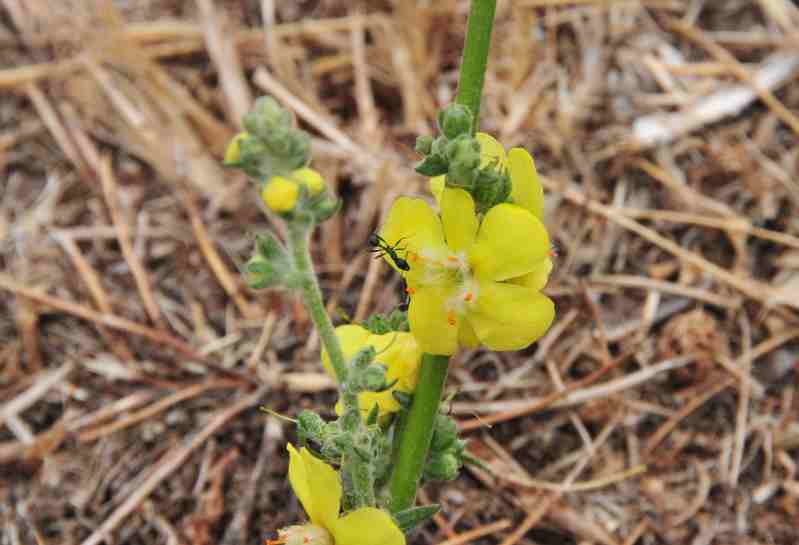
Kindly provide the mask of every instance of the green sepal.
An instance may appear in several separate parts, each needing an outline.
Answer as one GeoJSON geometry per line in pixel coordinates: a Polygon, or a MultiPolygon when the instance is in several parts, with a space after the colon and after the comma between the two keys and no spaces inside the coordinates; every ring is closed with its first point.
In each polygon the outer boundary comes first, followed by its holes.
{"type": "Polygon", "coordinates": [[[314,202],[310,207],[310,211],[316,223],[321,223],[332,217],[334,215],[341,209],[342,203],[341,199],[325,196],[325,197],[314,202]]]}
{"type": "Polygon", "coordinates": [[[393,514],[395,522],[401,531],[407,534],[428,521],[440,511],[441,506],[438,504],[432,504],[430,505],[415,507],[395,513],[393,514]]]}
{"type": "Polygon", "coordinates": [[[446,174],[449,169],[449,165],[447,159],[441,155],[431,154],[426,157],[415,166],[414,168],[416,172],[424,176],[430,177],[434,177],[446,174]]]}
{"type": "Polygon", "coordinates": [[[444,414],[440,413],[436,415],[434,432],[430,448],[431,452],[443,452],[449,449],[454,444],[458,437],[458,427],[456,422],[450,417],[444,414]]]}
{"type": "Polygon", "coordinates": [[[407,411],[410,410],[413,398],[412,394],[411,394],[397,390],[393,390],[392,393],[392,397],[399,403],[403,410],[407,411]]]}
{"type": "Polygon", "coordinates": [[[475,466],[484,471],[490,474],[494,474],[490,467],[485,464],[482,460],[471,455],[466,452],[462,452],[461,456],[463,463],[475,466]]]}
{"type": "Polygon", "coordinates": [[[394,309],[390,314],[374,314],[359,324],[369,331],[374,334],[380,335],[396,331],[401,332],[409,332],[409,325],[407,317],[407,312],[398,309],[394,309]]]}
{"type": "Polygon", "coordinates": [[[274,287],[295,287],[296,281],[296,275],[286,250],[282,244],[269,232],[256,235],[255,248],[255,253],[245,264],[243,268],[248,286],[253,289],[260,289],[274,287]]]}
{"type": "Polygon", "coordinates": [[[378,421],[379,413],[379,404],[375,403],[369,413],[367,417],[367,426],[373,426],[377,425],[378,421]]]}

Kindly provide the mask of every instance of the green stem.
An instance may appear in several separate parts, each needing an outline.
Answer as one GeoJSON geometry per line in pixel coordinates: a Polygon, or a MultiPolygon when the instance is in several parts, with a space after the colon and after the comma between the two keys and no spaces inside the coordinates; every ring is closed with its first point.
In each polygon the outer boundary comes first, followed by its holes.
{"type": "Polygon", "coordinates": [[[406,422],[400,438],[399,451],[390,483],[391,503],[390,508],[392,512],[398,512],[414,506],[418,486],[433,434],[435,418],[438,410],[448,370],[448,356],[424,354],[417,386],[406,422]]]}
{"type": "Polygon", "coordinates": [[[483,86],[484,82],[496,6],[496,0],[472,0],[461,68],[459,78],[459,88],[456,102],[467,107],[473,112],[474,118],[473,128],[475,133],[479,124],[479,113],[483,86]]]}
{"type": "MultiPolygon", "coordinates": [[[[398,438],[399,444],[394,467],[389,483],[391,512],[398,512],[414,506],[416,494],[434,430],[434,423],[439,407],[448,369],[448,356],[424,354],[418,383],[411,407],[398,438]]],[[[474,115],[474,132],[478,127],[480,104],[497,0],[472,0],[461,69],[457,102],[470,108],[474,115]]]]}
{"type": "Polygon", "coordinates": [[[310,257],[309,243],[312,224],[295,220],[288,222],[290,243],[294,267],[299,277],[303,300],[316,327],[323,345],[326,350],[335,373],[338,383],[343,385],[347,378],[347,364],[334,328],[325,308],[321,293],[310,257]]]}

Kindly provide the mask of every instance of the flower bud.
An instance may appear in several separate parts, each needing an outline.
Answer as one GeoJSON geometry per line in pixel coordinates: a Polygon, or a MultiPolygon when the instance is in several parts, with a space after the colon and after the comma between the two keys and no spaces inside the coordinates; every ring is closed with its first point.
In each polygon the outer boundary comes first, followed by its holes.
{"type": "Polygon", "coordinates": [[[231,140],[226,149],[224,157],[224,164],[227,166],[236,166],[240,163],[241,157],[241,141],[249,135],[245,130],[239,133],[231,140]]]}
{"type": "Polygon", "coordinates": [[[260,289],[268,287],[275,284],[277,279],[277,275],[275,270],[267,259],[260,255],[256,254],[245,263],[244,268],[244,276],[248,286],[252,289],[260,289]]]}
{"type": "Polygon", "coordinates": [[[283,213],[293,210],[297,202],[299,195],[299,187],[296,183],[282,176],[273,176],[263,189],[261,195],[263,201],[267,207],[276,212],[283,213]]]}
{"type": "Polygon", "coordinates": [[[267,540],[267,545],[334,545],[333,539],[330,533],[322,527],[311,524],[297,525],[286,527],[278,531],[278,539],[274,540],[267,540]]]}
{"type": "Polygon", "coordinates": [[[425,467],[424,473],[427,480],[447,481],[455,479],[459,472],[461,465],[460,460],[452,453],[447,452],[442,454],[436,455],[429,458],[425,467]]]}
{"type": "Polygon", "coordinates": [[[319,172],[307,167],[303,167],[292,172],[290,176],[293,180],[304,185],[307,189],[310,197],[314,197],[320,194],[326,187],[324,180],[319,172]]]}
{"type": "Polygon", "coordinates": [[[455,421],[445,414],[440,413],[436,415],[435,424],[435,429],[431,444],[431,451],[436,452],[441,452],[445,451],[451,447],[457,438],[458,432],[458,427],[455,421]]]}
{"type": "Polygon", "coordinates": [[[386,384],[386,376],[387,368],[380,364],[375,364],[370,366],[363,371],[362,378],[363,386],[365,390],[375,392],[383,390],[386,384]]]}
{"type": "Polygon", "coordinates": [[[302,433],[307,436],[316,439],[318,439],[322,437],[325,425],[325,421],[317,414],[308,410],[303,410],[297,417],[298,422],[297,425],[298,433],[302,433]]]}
{"type": "Polygon", "coordinates": [[[422,155],[427,155],[431,153],[432,149],[433,141],[433,137],[429,135],[423,135],[416,138],[415,147],[416,152],[422,155]]]}
{"type": "Polygon", "coordinates": [[[454,103],[449,105],[438,114],[438,124],[441,131],[447,138],[453,139],[463,134],[471,135],[473,120],[473,115],[469,108],[460,104],[454,103]]]}

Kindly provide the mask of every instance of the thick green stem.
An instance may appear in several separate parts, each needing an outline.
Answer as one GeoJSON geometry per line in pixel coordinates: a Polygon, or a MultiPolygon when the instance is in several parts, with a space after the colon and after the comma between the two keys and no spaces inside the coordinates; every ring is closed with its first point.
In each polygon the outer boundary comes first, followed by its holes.
{"type": "Polygon", "coordinates": [[[448,370],[448,356],[424,354],[418,382],[411,407],[400,438],[399,451],[390,483],[391,503],[390,508],[392,512],[398,512],[414,506],[417,490],[433,434],[435,418],[438,410],[448,370]]]}
{"type": "Polygon", "coordinates": [[[344,384],[347,378],[347,364],[334,328],[325,308],[321,293],[310,257],[309,246],[310,235],[312,224],[296,221],[288,221],[292,257],[295,270],[299,276],[302,295],[305,305],[318,331],[322,344],[326,350],[335,373],[338,384],[344,384]]]}
{"type": "Polygon", "coordinates": [[[463,57],[459,78],[459,88],[456,102],[467,107],[472,111],[474,116],[473,123],[474,132],[476,132],[479,124],[479,113],[483,86],[484,82],[496,6],[496,0],[472,0],[469,18],[463,57]]]}
{"type": "MultiPolygon", "coordinates": [[[[417,491],[433,434],[435,418],[438,411],[447,374],[448,356],[424,354],[418,383],[411,407],[398,438],[399,447],[396,453],[395,464],[389,483],[389,490],[391,495],[390,508],[393,513],[413,507],[417,491]]],[[[478,129],[480,104],[497,0],[472,0],[460,77],[457,102],[468,107],[474,114],[473,131],[478,129]]]]}

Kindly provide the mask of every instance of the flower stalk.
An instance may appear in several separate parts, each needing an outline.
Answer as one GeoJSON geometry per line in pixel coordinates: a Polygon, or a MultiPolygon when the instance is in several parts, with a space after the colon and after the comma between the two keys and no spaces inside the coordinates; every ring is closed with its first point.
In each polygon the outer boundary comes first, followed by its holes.
{"type": "Polygon", "coordinates": [[[468,107],[473,114],[472,134],[477,131],[479,123],[479,113],[482,93],[489,52],[493,25],[496,8],[496,0],[472,0],[469,16],[462,63],[459,76],[459,87],[456,102],[468,107]]]}
{"type": "MultiPolygon", "coordinates": [[[[424,354],[418,384],[411,407],[400,436],[396,464],[389,483],[390,495],[390,510],[396,513],[413,507],[433,434],[435,417],[438,412],[447,375],[449,360],[448,356],[424,354]]],[[[465,48],[461,67],[457,103],[467,106],[473,114],[472,133],[476,132],[479,125],[479,111],[497,0],[472,0],[467,30],[465,48]]]]}
{"type": "Polygon", "coordinates": [[[339,340],[336,336],[334,328],[325,307],[315,272],[311,261],[309,247],[310,233],[314,222],[296,221],[288,221],[288,228],[292,260],[297,275],[297,279],[304,303],[319,333],[320,339],[328,354],[339,384],[344,384],[347,379],[347,366],[339,340]]]}
{"type": "Polygon", "coordinates": [[[390,483],[391,501],[390,510],[395,513],[413,507],[418,487],[433,434],[435,421],[448,371],[448,356],[424,354],[420,372],[419,383],[415,392],[413,402],[403,429],[394,473],[390,483]]]}

